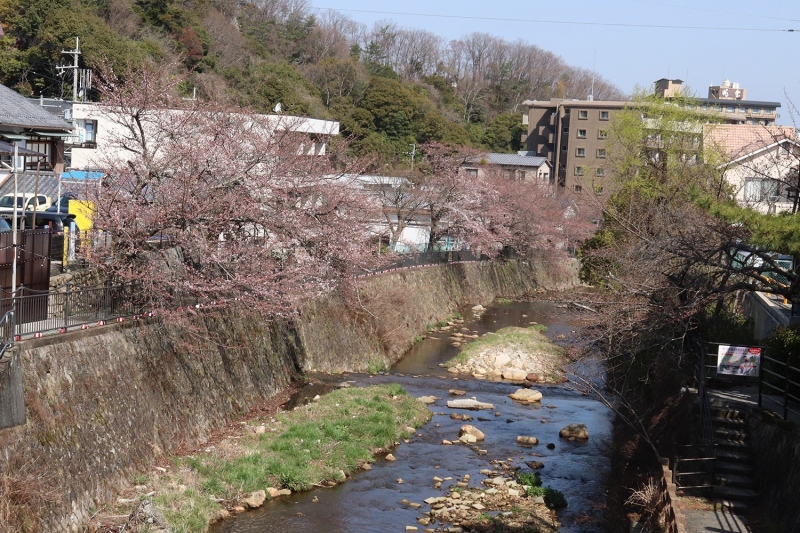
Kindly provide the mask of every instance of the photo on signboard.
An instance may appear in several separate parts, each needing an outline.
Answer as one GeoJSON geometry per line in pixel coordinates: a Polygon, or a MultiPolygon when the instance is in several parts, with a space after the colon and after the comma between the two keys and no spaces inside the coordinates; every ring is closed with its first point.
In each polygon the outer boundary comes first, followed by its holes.
{"type": "Polygon", "coordinates": [[[726,375],[752,377],[758,377],[760,368],[761,352],[761,347],[723,345],[719,345],[718,350],[717,374],[726,375]]]}

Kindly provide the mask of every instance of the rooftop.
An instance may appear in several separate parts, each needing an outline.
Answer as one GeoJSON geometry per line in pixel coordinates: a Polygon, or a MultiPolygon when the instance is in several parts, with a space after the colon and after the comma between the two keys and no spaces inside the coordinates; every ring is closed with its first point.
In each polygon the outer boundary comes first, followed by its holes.
{"type": "Polygon", "coordinates": [[[770,145],[783,139],[796,139],[796,131],[794,127],[788,126],[770,126],[735,124],[708,124],[703,126],[703,137],[705,145],[714,147],[734,159],[770,145]]]}
{"type": "Polygon", "coordinates": [[[72,126],[68,123],[52,114],[42,107],[32,103],[25,97],[0,84],[0,128],[5,127],[52,130],[71,130],[72,126]]]}

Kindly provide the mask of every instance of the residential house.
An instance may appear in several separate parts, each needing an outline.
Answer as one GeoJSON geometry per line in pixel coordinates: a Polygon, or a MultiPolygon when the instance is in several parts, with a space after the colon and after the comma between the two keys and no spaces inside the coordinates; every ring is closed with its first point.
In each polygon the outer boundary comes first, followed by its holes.
{"type": "Polygon", "coordinates": [[[520,151],[516,154],[496,153],[490,153],[474,161],[464,164],[462,168],[466,173],[476,176],[482,176],[491,170],[496,170],[505,178],[526,182],[547,183],[553,183],[552,166],[545,156],[537,156],[534,152],[526,151],[520,151]]]}
{"type": "Polygon", "coordinates": [[[12,169],[16,168],[23,172],[28,171],[50,172],[61,173],[64,168],[64,138],[70,136],[71,124],[30,102],[27,98],[0,84],[0,149],[0,185],[10,177],[12,169]],[[14,161],[15,148],[18,159],[14,161]]]}
{"type": "Polygon", "coordinates": [[[738,203],[764,213],[795,212],[798,206],[798,190],[800,186],[800,148],[794,127],[784,126],[724,125],[705,125],[703,134],[705,146],[716,150],[723,156],[724,160],[718,167],[723,173],[726,183],[732,188],[738,203]]]}

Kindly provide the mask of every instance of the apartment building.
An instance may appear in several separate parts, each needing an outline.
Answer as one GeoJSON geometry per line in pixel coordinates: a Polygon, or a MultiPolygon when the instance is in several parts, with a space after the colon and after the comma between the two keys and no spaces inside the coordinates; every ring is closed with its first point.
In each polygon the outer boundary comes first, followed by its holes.
{"type": "Polygon", "coordinates": [[[608,187],[605,164],[606,158],[606,142],[611,116],[627,104],[623,101],[550,100],[541,102],[533,101],[525,102],[529,110],[527,115],[528,133],[525,142],[528,150],[546,158],[552,165],[555,181],[561,188],[580,193],[590,186],[596,194],[603,194],[608,187]]]}
{"type": "MultiPolygon", "coordinates": [[[[551,163],[555,182],[565,190],[580,193],[591,191],[600,195],[607,193],[612,183],[610,173],[606,167],[606,143],[610,120],[615,113],[623,109],[629,103],[624,101],[606,101],[554,99],[546,101],[527,101],[522,104],[528,106],[528,113],[523,116],[523,123],[527,125],[527,134],[523,139],[528,151],[544,157],[551,163]]],[[[714,116],[716,122],[721,118],[726,124],[773,126],[778,115],[777,110],[781,104],[777,102],[751,101],[746,100],[747,92],[737,84],[726,80],[721,85],[709,87],[709,98],[693,98],[685,103],[687,108],[714,116]]],[[[671,80],[663,78],[655,82],[655,93],[668,99],[681,95],[684,88],[682,80],[671,80]]]]}
{"type": "MultiPolygon", "coordinates": [[[[720,85],[709,86],[707,98],[693,98],[694,102],[689,106],[701,111],[712,112],[722,116],[726,124],[742,124],[768,126],[774,126],[779,115],[777,111],[781,104],[777,102],[747,100],[747,89],[740,87],[738,83],[726,80],[720,85]]],[[[663,78],[655,82],[655,93],[666,98],[674,97],[682,94],[683,89],[683,81],[678,79],[672,80],[663,78]]]]}

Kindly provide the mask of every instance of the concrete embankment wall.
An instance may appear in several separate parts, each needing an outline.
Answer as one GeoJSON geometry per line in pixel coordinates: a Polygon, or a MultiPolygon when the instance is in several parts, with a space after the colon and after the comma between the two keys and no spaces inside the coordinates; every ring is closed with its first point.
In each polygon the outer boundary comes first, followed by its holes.
{"type": "MultiPolygon", "coordinates": [[[[567,286],[575,280],[574,270],[555,278],[544,264],[511,263],[474,263],[421,268],[380,275],[365,280],[356,292],[334,295],[305,305],[297,328],[266,321],[250,310],[222,309],[188,316],[167,325],[156,319],[145,322],[130,322],[22,342],[17,347],[22,370],[28,421],[25,425],[0,431],[0,476],[16,479],[34,490],[49,490],[62,496],[58,501],[35,502],[35,512],[43,518],[43,531],[73,531],[114,496],[113,489],[130,482],[134,475],[151,467],[158,457],[205,442],[213,432],[286,387],[299,372],[314,370],[332,371],[362,370],[375,361],[390,364],[398,359],[427,325],[444,319],[463,304],[488,303],[496,296],[519,297],[541,289],[567,286]]],[[[22,502],[16,511],[29,513],[22,502]]]]}
{"type": "Polygon", "coordinates": [[[760,503],[767,521],[775,526],[775,532],[794,533],[800,530],[800,474],[800,431],[792,424],[771,418],[760,419],[756,417],[751,417],[749,432],[755,453],[754,474],[760,497],[760,503]]]}

